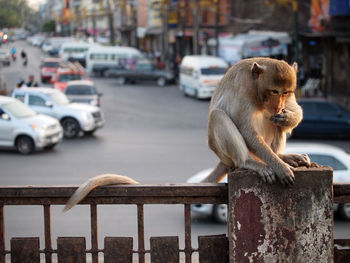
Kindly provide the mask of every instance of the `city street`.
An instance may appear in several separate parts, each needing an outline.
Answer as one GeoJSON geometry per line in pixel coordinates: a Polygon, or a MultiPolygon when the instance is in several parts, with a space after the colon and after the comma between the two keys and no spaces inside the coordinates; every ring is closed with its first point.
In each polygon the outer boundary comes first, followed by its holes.
{"type": "MultiPolygon", "coordinates": [[[[208,149],[206,139],[207,112],[209,104],[209,100],[198,100],[184,96],[175,85],[159,87],[152,83],[119,86],[115,79],[94,78],[97,88],[103,93],[101,104],[106,120],[105,127],[97,131],[94,136],[82,136],[76,139],[65,140],[51,151],[40,151],[28,156],[21,155],[13,150],[0,150],[0,185],[78,185],[93,176],[103,173],[116,173],[129,176],[143,184],[183,183],[191,176],[201,170],[215,166],[217,157],[208,149]]],[[[145,210],[146,247],[150,236],[180,236],[180,248],[184,248],[184,228],[183,207],[175,205],[146,205],[145,210]]],[[[135,249],[137,242],[137,221],[136,206],[100,206],[98,210],[99,216],[99,246],[103,247],[103,237],[108,236],[135,236],[134,243],[135,249]]],[[[7,246],[11,237],[24,236],[40,236],[43,248],[43,214],[42,207],[5,207],[5,223],[7,246]]],[[[90,248],[90,235],[89,206],[78,206],[66,213],[61,213],[62,206],[55,206],[52,212],[52,225],[53,241],[59,236],[85,236],[87,240],[87,247],[90,248]]],[[[7,44],[6,48],[16,47],[19,52],[25,48],[29,58],[28,66],[23,67],[20,57],[9,67],[0,69],[1,73],[7,78],[8,89],[12,90],[20,77],[26,80],[30,74],[35,74],[36,80],[40,80],[39,62],[44,55],[40,49],[30,46],[24,40],[7,44]]],[[[213,220],[193,215],[192,226],[192,237],[195,248],[197,243],[196,235],[221,234],[226,233],[226,226],[214,222],[213,220]]],[[[335,238],[350,238],[350,222],[335,219],[335,238]]],[[[335,141],[319,141],[318,142],[333,144],[350,151],[350,141],[339,140],[335,141]]]]}

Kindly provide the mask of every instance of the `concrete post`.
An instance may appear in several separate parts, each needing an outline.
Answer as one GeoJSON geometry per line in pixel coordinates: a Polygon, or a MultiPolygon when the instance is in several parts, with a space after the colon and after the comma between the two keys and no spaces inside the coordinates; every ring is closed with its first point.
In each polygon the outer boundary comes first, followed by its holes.
{"type": "Polygon", "coordinates": [[[332,168],[322,168],[298,169],[295,173],[295,185],[291,187],[285,187],[278,183],[271,185],[261,182],[254,171],[239,169],[228,176],[229,190],[228,217],[228,231],[230,255],[230,263],[243,263],[247,262],[262,263],[280,262],[287,263],[309,262],[326,263],[333,262],[333,231],[332,168]]]}

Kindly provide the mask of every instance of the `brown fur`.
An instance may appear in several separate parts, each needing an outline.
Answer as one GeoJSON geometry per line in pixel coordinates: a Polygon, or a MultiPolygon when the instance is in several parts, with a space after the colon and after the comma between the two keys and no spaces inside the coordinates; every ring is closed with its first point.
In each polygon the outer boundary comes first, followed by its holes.
{"type": "Polygon", "coordinates": [[[253,58],[243,60],[230,68],[217,86],[210,103],[208,123],[208,146],[219,156],[220,162],[214,170],[203,182],[218,182],[224,177],[226,172],[238,167],[252,169],[259,173],[263,180],[270,183],[274,182],[277,178],[284,184],[289,185],[294,183],[294,175],[290,166],[311,165],[308,156],[296,154],[283,155],[286,142],[286,134],[291,132],[299,123],[302,119],[302,108],[297,104],[295,96],[297,64],[290,66],[286,62],[268,58],[253,58]]]}

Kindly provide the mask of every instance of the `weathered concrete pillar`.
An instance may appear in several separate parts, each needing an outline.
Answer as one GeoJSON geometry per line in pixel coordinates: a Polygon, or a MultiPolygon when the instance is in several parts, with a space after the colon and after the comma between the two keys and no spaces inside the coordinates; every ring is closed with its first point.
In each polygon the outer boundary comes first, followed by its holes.
{"type": "Polygon", "coordinates": [[[229,189],[228,220],[228,230],[230,254],[230,263],[243,263],[247,262],[260,263],[269,263],[273,262],[290,263],[308,262],[326,263],[333,262],[333,217],[332,186],[332,170],[328,168],[314,168],[310,169],[298,169],[295,173],[295,185],[291,187],[285,187],[278,183],[271,185],[261,182],[257,174],[252,171],[240,169],[229,175],[228,179],[229,189]]]}

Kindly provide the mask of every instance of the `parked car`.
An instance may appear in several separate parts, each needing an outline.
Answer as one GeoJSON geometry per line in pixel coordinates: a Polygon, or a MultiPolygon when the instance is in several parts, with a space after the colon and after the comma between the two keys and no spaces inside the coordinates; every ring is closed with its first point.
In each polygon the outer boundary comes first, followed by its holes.
{"type": "Polygon", "coordinates": [[[41,81],[42,83],[51,81],[51,79],[55,79],[56,73],[60,65],[61,61],[61,59],[57,58],[45,58],[42,63],[40,67],[40,71],[41,81]]]}
{"type": "Polygon", "coordinates": [[[51,83],[53,83],[55,89],[59,89],[60,91],[64,92],[65,89],[68,81],[77,80],[81,80],[88,79],[86,75],[85,70],[79,65],[81,64],[74,63],[76,64],[71,63],[67,63],[64,67],[60,67],[56,72],[56,74],[55,78],[51,79],[51,83]]]}
{"type": "Polygon", "coordinates": [[[95,106],[79,103],[71,103],[65,94],[56,89],[39,87],[33,88],[14,89],[12,96],[20,100],[37,112],[51,116],[59,120],[63,128],[65,138],[73,138],[79,135],[81,131],[87,134],[93,134],[98,129],[103,127],[105,121],[102,110],[95,106]]]}
{"type": "MultiPolygon", "coordinates": [[[[312,161],[324,166],[329,166],[333,168],[333,179],[334,183],[339,183],[350,182],[350,154],[337,147],[324,144],[304,143],[288,143],[286,149],[285,153],[306,153],[312,161]]],[[[213,205],[211,204],[198,204],[190,206],[193,212],[210,216],[213,216],[216,221],[222,223],[226,223],[227,219],[227,208],[226,204],[213,205]]],[[[346,220],[350,220],[350,203],[345,203],[343,204],[335,204],[334,209],[340,216],[346,220]]],[[[198,183],[208,175],[209,175],[213,168],[209,168],[201,171],[188,179],[187,183],[198,183]]],[[[227,177],[225,177],[222,182],[227,184],[227,177]]]]}
{"type": "Polygon", "coordinates": [[[157,85],[162,87],[166,85],[166,83],[174,80],[174,74],[170,71],[163,69],[156,69],[154,64],[151,63],[147,60],[137,60],[137,62],[129,68],[116,68],[110,69],[106,71],[105,75],[113,77],[116,77],[119,84],[122,85],[129,81],[129,82],[134,83],[140,81],[156,81],[157,85]]]}
{"type": "Polygon", "coordinates": [[[0,50],[0,63],[4,66],[10,66],[11,57],[10,53],[6,50],[0,50]]]}
{"type": "Polygon", "coordinates": [[[350,112],[337,104],[329,101],[316,99],[304,99],[302,100],[298,100],[298,103],[302,106],[303,110],[303,119],[301,123],[294,129],[292,133],[292,137],[322,137],[343,138],[350,137],[350,112]]]}
{"type": "Polygon", "coordinates": [[[102,93],[99,93],[96,88],[93,81],[87,80],[76,80],[72,81],[69,81],[66,88],[64,92],[67,96],[71,102],[87,103],[96,106],[100,107],[100,98],[102,95],[102,93]]]}
{"type": "Polygon", "coordinates": [[[43,148],[50,149],[54,148],[62,139],[63,135],[63,131],[59,122],[53,118],[42,114],[38,114],[28,106],[16,99],[5,96],[0,96],[0,147],[7,147],[16,148],[18,152],[25,154],[29,154],[35,150],[43,148]]]}

